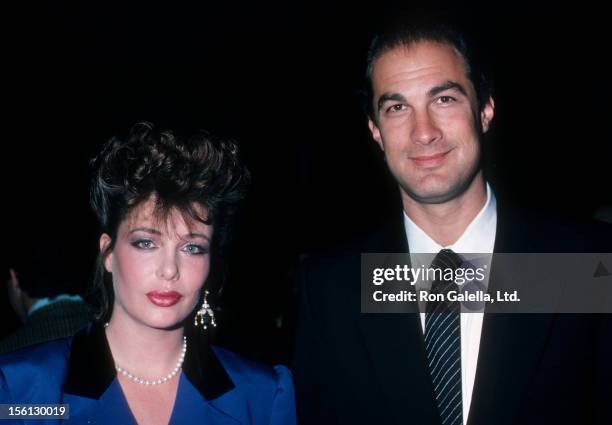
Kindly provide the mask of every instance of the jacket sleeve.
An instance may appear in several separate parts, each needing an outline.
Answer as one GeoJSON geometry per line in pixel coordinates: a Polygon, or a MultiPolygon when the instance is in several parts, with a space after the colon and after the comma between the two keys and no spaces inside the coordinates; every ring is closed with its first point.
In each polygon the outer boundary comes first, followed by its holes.
{"type": "MultiPolygon", "coordinates": [[[[0,364],[0,404],[16,404],[13,400],[5,374],[0,364]]],[[[23,421],[19,419],[4,419],[0,421],[1,425],[19,425],[23,424],[23,421]]]]}
{"type": "Polygon", "coordinates": [[[594,396],[592,402],[593,424],[608,424],[612,423],[612,410],[609,405],[612,398],[612,362],[609,360],[612,359],[612,314],[602,314],[600,320],[600,341],[595,376],[595,385],[593,391],[594,396]]]}
{"type": "Polygon", "coordinates": [[[11,398],[7,382],[3,371],[1,367],[0,370],[0,404],[8,404],[12,402],[12,398],[11,398]]]}
{"type": "Polygon", "coordinates": [[[285,366],[274,366],[277,378],[277,387],[272,406],[270,420],[270,425],[296,425],[295,399],[294,388],[291,373],[285,366]]]}

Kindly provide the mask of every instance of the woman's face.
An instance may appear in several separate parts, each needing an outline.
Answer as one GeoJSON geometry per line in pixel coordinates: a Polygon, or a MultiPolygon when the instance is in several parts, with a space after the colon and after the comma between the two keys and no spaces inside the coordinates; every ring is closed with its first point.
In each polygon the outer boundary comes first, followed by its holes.
{"type": "MultiPolygon", "coordinates": [[[[104,260],[105,269],[112,274],[114,293],[114,306],[111,320],[118,319],[122,321],[128,320],[159,329],[167,329],[179,324],[191,313],[198,302],[200,291],[209,273],[211,240],[213,230],[212,226],[193,220],[186,223],[178,209],[172,211],[166,222],[158,222],[153,214],[156,200],[150,198],[137,207],[120,223],[114,248],[104,260]]],[[[110,242],[110,237],[104,233],[99,240],[102,251],[110,242]]]]}

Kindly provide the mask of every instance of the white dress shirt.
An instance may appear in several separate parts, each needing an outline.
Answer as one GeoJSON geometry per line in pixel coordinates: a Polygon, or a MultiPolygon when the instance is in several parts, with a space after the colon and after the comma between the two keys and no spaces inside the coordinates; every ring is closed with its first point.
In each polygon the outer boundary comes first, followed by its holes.
{"type": "MultiPolygon", "coordinates": [[[[451,249],[458,254],[465,253],[493,253],[497,221],[496,202],[495,195],[487,183],[487,199],[484,206],[455,243],[448,246],[441,246],[430,237],[404,213],[404,222],[410,253],[425,253],[436,254],[443,248],[451,249]]],[[[466,424],[470,408],[476,371],[483,319],[483,313],[461,313],[460,318],[461,347],[462,400],[463,404],[463,424],[466,424]]],[[[425,332],[425,313],[421,311],[420,315],[423,332],[425,332]]]]}

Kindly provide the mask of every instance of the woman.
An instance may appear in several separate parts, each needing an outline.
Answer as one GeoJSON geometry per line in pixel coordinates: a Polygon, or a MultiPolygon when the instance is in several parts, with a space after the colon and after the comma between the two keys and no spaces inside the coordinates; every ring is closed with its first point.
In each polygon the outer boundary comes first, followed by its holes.
{"type": "Polygon", "coordinates": [[[96,285],[100,304],[99,321],[73,337],[52,341],[0,357],[0,403],[68,403],[71,423],[156,424],[291,424],[295,422],[293,388],[289,371],[281,366],[270,368],[245,360],[230,352],[207,344],[205,336],[207,325],[216,325],[203,288],[211,267],[211,259],[217,258],[227,241],[229,220],[248,183],[248,171],[238,162],[236,146],[231,143],[213,140],[204,133],[183,142],[170,133],[157,134],[149,124],[136,125],[127,139],[111,139],[92,163],[95,171],[91,192],[91,203],[102,228],[96,285]],[[201,329],[193,329],[194,319],[201,329]]]}

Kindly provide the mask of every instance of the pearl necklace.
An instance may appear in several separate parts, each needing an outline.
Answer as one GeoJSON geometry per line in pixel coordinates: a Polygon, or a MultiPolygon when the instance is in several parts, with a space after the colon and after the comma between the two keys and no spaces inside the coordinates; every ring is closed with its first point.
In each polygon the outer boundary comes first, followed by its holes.
{"type": "MultiPolygon", "coordinates": [[[[172,371],[162,378],[158,379],[149,380],[141,378],[125,369],[121,367],[115,363],[115,367],[116,371],[134,382],[143,385],[147,386],[152,385],[158,385],[163,384],[167,382],[173,378],[181,369],[183,364],[187,349],[187,341],[186,336],[183,336],[183,341],[181,353],[176,365],[172,371]]],[[[108,323],[103,326],[107,327],[108,323]]]]}

